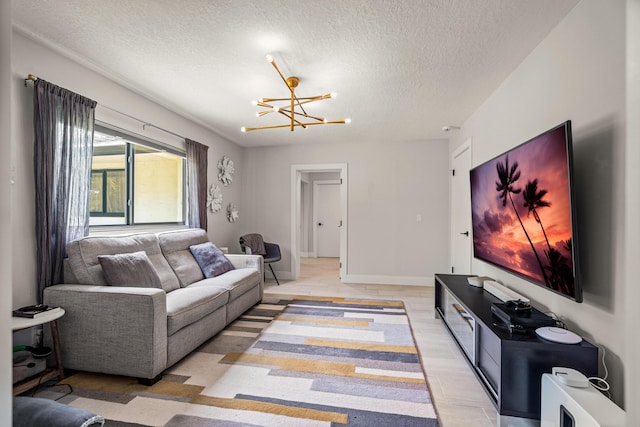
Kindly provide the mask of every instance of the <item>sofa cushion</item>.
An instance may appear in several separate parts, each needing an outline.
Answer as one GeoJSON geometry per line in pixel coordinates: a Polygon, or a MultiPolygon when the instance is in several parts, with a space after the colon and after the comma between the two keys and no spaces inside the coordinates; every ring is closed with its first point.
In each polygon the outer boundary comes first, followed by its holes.
{"type": "Polygon", "coordinates": [[[190,246],[208,242],[209,240],[205,230],[199,229],[187,229],[182,230],[159,233],[158,238],[159,244],[166,259],[174,271],[180,283],[180,286],[184,287],[205,278],[197,262],[189,250],[190,246]]]}
{"type": "Polygon", "coordinates": [[[159,245],[157,236],[149,233],[143,233],[134,235],[110,237],[86,237],[67,244],[67,254],[72,271],[79,284],[100,285],[107,285],[98,257],[100,255],[109,255],[145,251],[160,278],[163,289],[167,292],[180,287],[178,280],[173,270],[163,255],[159,245]]]}
{"type": "Polygon", "coordinates": [[[150,287],[162,289],[161,281],[155,269],[144,251],[112,255],[99,255],[98,259],[102,267],[104,276],[108,285],[115,286],[150,287]]]}
{"type": "Polygon", "coordinates": [[[234,269],[233,265],[217,247],[212,242],[206,242],[204,243],[190,246],[190,251],[196,260],[205,277],[208,278],[215,277],[226,272],[234,269]]]}
{"type": "Polygon", "coordinates": [[[217,286],[209,286],[211,287],[191,288],[181,288],[167,294],[167,335],[170,336],[181,329],[199,320],[212,313],[219,308],[224,306],[229,301],[229,293],[225,288],[217,286]]]}
{"type": "Polygon", "coordinates": [[[225,273],[219,276],[202,280],[191,285],[188,288],[212,287],[225,289],[229,291],[229,300],[234,300],[258,285],[261,280],[261,276],[259,272],[252,268],[239,268],[225,273]]]}

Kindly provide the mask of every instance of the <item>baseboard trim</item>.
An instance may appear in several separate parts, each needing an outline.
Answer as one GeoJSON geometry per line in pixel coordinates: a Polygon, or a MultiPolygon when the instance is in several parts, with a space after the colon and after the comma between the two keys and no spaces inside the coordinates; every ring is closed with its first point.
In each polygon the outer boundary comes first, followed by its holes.
{"type": "MultiPolygon", "coordinates": [[[[374,275],[348,275],[342,279],[342,283],[357,284],[370,284],[391,285],[414,286],[425,286],[429,287],[434,286],[434,276],[396,276],[374,275]]],[[[290,271],[284,271],[274,270],[279,280],[294,280],[290,271]]],[[[267,279],[273,280],[273,276],[267,267],[266,272],[267,279]]]]}
{"type": "Polygon", "coordinates": [[[416,286],[434,286],[434,276],[394,276],[372,275],[347,275],[343,281],[344,283],[361,284],[370,284],[393,285],[416,286]]]}

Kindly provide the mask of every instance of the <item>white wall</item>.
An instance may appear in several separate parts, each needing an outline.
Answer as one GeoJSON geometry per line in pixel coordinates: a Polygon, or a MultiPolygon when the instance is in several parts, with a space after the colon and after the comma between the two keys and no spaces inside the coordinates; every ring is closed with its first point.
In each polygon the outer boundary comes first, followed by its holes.
{"type": "Polygon", "coordinates": [[[640,311],[637,304],[640,299],[640,287],[637,280],[638,272],[638,267],[637,263],[640,258],[640,192],[637,187],[640,182],[640,143],[640,75],[640,0],[627,0],[627,31],[626,35],[627,49],[627,90],[627,116],[625,166],[625,199],[627,203],[625,211],[625,235],[626,239],[625,256],[625,274],[624,278],[626,307],[625,336],[631,338],[626,341],[627,347],[625,362],[625,387],[628,417],[628,425],[632,425],[631,420],[640,420],[640,389],[640,342],[637,338],[640,321],[640,311]]]}
{"type": "Polygon", "coordinates": [[[13,261],[13,308],[36,302],[35,216],[34,209],[32,86],[24,87],[24,79],[29,73],[97,101],[96,120],[100,120],[177,147],[184,148],[184,140],[153,128],[142,129],[142,124],[103,107],[104,105],[209,146],[208,163],[208,184],[219,184],[223,194],[223,209],[215,214],[209,213],[208,228],[210,239],[219,246],[231,246],[236,243],[245,214],[240,199],[244,184],[242,178],[244,149],[220,137],[213,132],[147,99],[92,70],[84,67],[62,55],[55,46],[45,46],[20,33],[13,31],[13,41],[11,86],[13,90],[12,117],[15,144],[13,157],[16,180],[10,205],[13,217],[11,222],[13,261]],[[226,154],[234,161],[236,172],[233,183],[228,187],[223,187],[217,178],[217,161],[226,154]],[[226,206],[230,201],[239,206],[240,217],[236,223],[229,223],[226,218],[226,206]]]}
{"type": "Polygon", "coordinates": [[[623,226],[625,215],[625,6],[624,2],[604,2],[597,0],[583,0],[569,14],[463,125],[460,133],[452,144],[453,150],[469,137],[473,137],[473,165],[479,164],[568,119],[572,120],[573,132],[576,199],[579,233],[579,253],[584,290],[584,302],[580,305],[474,259],[472,272],[494,277],[532,299],[536,305],[558,314],[570,328],[594,343],[606,348],[614,399],[619,404],[623,403],[625,382],[625,278],[624,274],[625,230],[623,226]]]}
{"type": "Polygon", "coordinates": [[[281,262],[274,264],[275,269],[290,272],[291,249],[290,212],[291,195],[290,170],[293,164],[348,164],[348,276],[363,277],[382,283],[392,283],[398,278],[411,280],[416,284],[432,284],[434,273],[448,271],[448,224],[449,220],[448,187],[448,142],[444,140],[406,142],[372,141],[367,144],[358,144],[330,142],[313,145],[296,145],[249,149],[246,158],[246,190],[242,198],[253,206],[248,221],[255,230],[260,230],[267,240],[280,243],[283,257],[281,262]],[[416,222],[416,214],[422,214],[422,222],[416,222]]]}
{"type": "MultiPolygon", "coordinates": [[[[12,156],[7,154],[12,152],[12,133],[10,125],[11,99],[11,1],[0,1],[0,149],[3,154],[0,159],[0,236],[11,236],[11,211],[10,206],[11,196],[12,156]]],[[[3,238],[0,243],[0,292],[2,296],[0,302],[0,426],[11,426],[12,414],[11,398],[12,394],[12,356],[11,325],[12,263],[12,251],[13,243],[11,239],[3,238]]]]}

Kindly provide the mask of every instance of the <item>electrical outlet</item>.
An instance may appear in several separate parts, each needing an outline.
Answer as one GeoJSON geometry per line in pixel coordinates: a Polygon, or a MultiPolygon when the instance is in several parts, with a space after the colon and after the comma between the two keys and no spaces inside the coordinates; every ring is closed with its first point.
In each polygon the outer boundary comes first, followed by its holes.
{"type": "Polygon", "coordinates": [[[32,330],[32,345],[35,347],[39,347],[43,345],[43,329],[40,327],[34,327],[32,330]]]}

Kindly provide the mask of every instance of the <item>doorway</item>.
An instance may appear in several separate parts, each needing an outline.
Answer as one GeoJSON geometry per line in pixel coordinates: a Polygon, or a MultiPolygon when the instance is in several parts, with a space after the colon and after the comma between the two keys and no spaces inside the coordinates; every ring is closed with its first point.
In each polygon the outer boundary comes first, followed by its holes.
{"type": "Polygon", "coordinates": [[[348,219],[347,202],[348,177],[347,170],[347,164],[310,164],[306,165],[292,165],[291,170],[291,264],[291,274],[293,280],[297,280],[300,273],[300,261],[301,255],[310,255],[317,256],[317,240],[326,236],[317,236],[317,229],[331,224],[331,228],[337,229],[337,235],[339,243],[337,256],[339,261],[339,278],[346,277],[348,265],[347,252],[348,219]],[[310,187],[309,183],[313,181],[313,175],[320,176],[321,173],[333,173],[337,179],[332,179],[337,185],[332,189],[339,194],[339,203],[333,206],[339,211],[338,218],[326,220],[306,221],[303,213],[309,211],[304,201],[309,199],[308,191],[310,187]],[[310,229],[314,230],[311,239],[305,235],[310,229]],[[323,226],[318,226],[318,222],[322,222],[323,226]],[[309,240],[313,241],[309,245],[309,240]]]}

